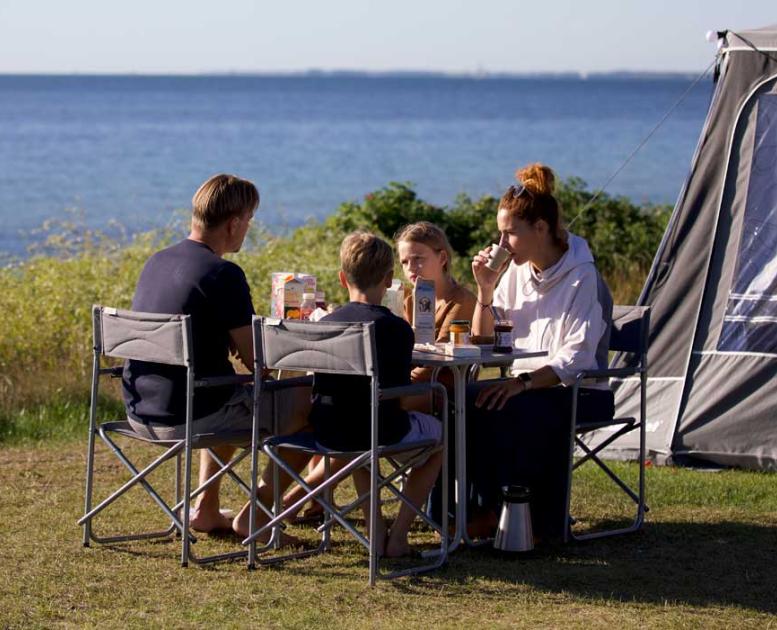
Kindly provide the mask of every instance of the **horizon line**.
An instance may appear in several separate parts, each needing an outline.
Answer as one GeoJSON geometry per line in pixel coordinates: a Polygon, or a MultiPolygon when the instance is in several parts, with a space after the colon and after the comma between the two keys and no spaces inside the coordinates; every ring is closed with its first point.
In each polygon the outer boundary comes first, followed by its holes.
{"type": "Polygon", "coordinates": [[[0,77],[170,77],[265,77],[269,78],[300,77],[326,77],[401,78],[458,78],[481,79],[528,78],[576,78],[580,79],[613,77],[618,78],[663,78],[696,76],[699,71],[689,70],[628,70],[584,71],[574,70],[552,71],[529,71],[525,72],[476,70],[472,71],[415,70],[395,69],[390,70],[324,69],[310,68],[302,70],[253,71],[235,70],[208,70],[183,72],[125,71],[70,71],[10,72],[0,71],[0,77]]]}

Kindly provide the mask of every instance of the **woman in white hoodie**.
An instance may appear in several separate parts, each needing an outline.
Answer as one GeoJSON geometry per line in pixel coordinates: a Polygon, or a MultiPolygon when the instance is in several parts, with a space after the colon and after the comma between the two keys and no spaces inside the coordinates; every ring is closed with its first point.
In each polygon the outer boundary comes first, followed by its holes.
{"type": "MultiPolygon", "coordinates": [[[[501,246],[510,251],[510,257],[498,272],[487,267],[491,247],[478,252],[471,265],[478,288],[472,335],[493,336],[495,315],[512,323],[512,344],[516,349],[548,351],[547,357],[514,361],[511,378],[477,383],[468,393],[468,428],[470,471],[488,522],[501,502],[500,488],[512,484],[527,485],[532,491],[532,514],[535,534],[542,540],[558,540],[563,536],[568,452],[571,427],[572,384],[580,370],[606,368],[612,308],[610,293],[598,272],[585,240],[562,229],[559,206],[553,194],[554,176],[549,167],[536,163],[516,172],[519,183],[510,187],[502,197],[496,217],[501,246]]],[[[613,417],[613,396],[606,382],[591,382],[582,387],[578,404],[578,420],[613,417]]]]}

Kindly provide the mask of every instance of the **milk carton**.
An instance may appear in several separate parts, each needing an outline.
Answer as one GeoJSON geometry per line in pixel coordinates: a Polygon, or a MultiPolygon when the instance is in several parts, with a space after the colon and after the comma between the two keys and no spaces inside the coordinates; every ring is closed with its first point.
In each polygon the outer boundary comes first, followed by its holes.
{"type": "Polygon", "coordinates": [[[434,281],[417,278],[413,294],[413,327],[415,334],[415,344],[435,343],[435,310],[436,298],[434,281]]]}
{"type": "Polygon", "coordinates": [[[382,305],[388,308],[391,312],[399,317],[404,317],[404,289],[401,281],[397,279],[394,279],[391,286],[387,290],[382,300],[382,305]]]}
{"type": "Polygon", "coordinates": [[[288,319],[300,319],[300,309],[303,293],[315,292],[316,282],[315,276],[288,272],[274,272],[272,278],[271,313],[272,317],[288,319]]]}

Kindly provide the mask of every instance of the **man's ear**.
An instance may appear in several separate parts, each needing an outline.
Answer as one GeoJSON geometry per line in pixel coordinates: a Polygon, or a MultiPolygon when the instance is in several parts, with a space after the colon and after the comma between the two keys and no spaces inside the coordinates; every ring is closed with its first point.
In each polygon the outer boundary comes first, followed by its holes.
{"type": "Polygon", "coordinates": [[[347,289],[349,288],[345,274],[341,269],[338,273],[339,282],[342,287],[347,289]]]}
{"type": "Polygon", "coordinates": [[[387,273],[384,283],[384,284],[386,288],[390,288],[392,286],[393,276],[393,270],[392,270],[387,273]]]}

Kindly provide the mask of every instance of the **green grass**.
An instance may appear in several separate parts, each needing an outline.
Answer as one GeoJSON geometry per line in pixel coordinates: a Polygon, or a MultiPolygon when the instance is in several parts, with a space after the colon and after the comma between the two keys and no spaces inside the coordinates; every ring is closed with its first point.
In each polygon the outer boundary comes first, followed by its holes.
{"type": "MultiPolygon", "coordinates": [[[[314,625],[352,627],[646,627],[777,627],[777,570],[774,563],[777,546],[777,478],[772,474],[735,471],[708,473],[676,468],[648,468],[647,481],[651,510],[644,530],[633,536],[550,549],[524,559],[506,559],[486,549],[456,551],[445,569],[420,577],[379,584],[374,590],[367,587],[366,554],[337,529],[332,553],[248,573],[242,563],[180,569],[176,542],[150,542],[83,548],[76,521],[82,511],[85,444],[80,440],[35,448],[7,447],[0,449],[4,470],[0,481],[4,520],[3,569],[0,573],[0,618],[3,627],[97,626],[158,627],[221,626],[298,627],[314,625]]],[[[593,469],[583,470],[576,485],[575,506],[583,527],[618,519],[622,505],[593,469]]],[[[134,491],[96,523],[103,530],[162,525],[158,510],[140,491],[134,491]]],[[[127,477],[117,460],[102,447],[97,455],[98,498],[127,477]]],[[[232,548],[235,540],[203,536],[195,546],[200,553],[232,548]]],[[[242,499],[229,487],[224,487],[225,504],[235,508],[242,499]]],[[[141,446],[129,444],[125,451],[142,460],[147,457],[141,446]]],[[[432,544],[430,534],[418,530],[412,534],[416,543],[432,544]]],[[[633,479],[637,466],[618,463],[618,471],[633,479]]],[[[154,479],[169,491],[169,471],[160,471],[154,479]]],[[[312,529],[293,530],[312,542],[312,529]]]]}

